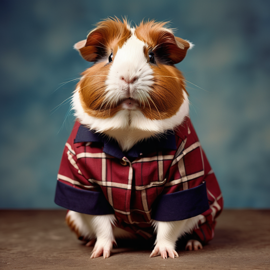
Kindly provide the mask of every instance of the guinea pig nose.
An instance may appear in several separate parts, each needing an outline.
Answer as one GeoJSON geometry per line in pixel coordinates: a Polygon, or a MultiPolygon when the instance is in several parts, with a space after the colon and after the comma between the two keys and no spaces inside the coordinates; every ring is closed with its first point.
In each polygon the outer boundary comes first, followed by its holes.
{"type": "Polygon", "coordinates": [[[135,76],[133,78],[129,79],[130,78],[126,78],[123,76],[121,76],[121,80],[125,81],[127,84],[131,84],[135,82],[138,78],[135,76]]]}

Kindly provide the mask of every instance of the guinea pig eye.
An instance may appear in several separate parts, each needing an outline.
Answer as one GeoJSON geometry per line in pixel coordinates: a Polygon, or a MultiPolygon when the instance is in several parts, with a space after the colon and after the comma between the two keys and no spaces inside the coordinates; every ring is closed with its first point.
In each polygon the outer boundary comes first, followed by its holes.
{"type": "Polygon", "coordinates": [[[112,62],[113,58],[113,54],[112,52],[109,56],[108,61],[111,62],[112,62]]]}
{"type": "Polygon", "coordinates": [[[149,62],[151,63],[155,63],[154,53],[152,52],[150,52],[149,55],[149,62]]]}

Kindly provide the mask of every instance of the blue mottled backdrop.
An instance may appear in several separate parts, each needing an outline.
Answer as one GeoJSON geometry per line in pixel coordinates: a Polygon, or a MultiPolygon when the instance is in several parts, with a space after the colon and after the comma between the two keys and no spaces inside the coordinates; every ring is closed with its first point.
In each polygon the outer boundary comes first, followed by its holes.
{"type": "Polygon", "coordinates": [[[270,202],[270,86],[270,2],[261,0],[254,1],[250,0],[243,1],[191,0],[187,1],[161,0],[114,1],[110,0],[90,1],[45,0],[28,1],[0,0],[0,108],[1,112],[0,147],[0,208],[56,208],[53,201],[57,173],[64,145],[74,121],[69,109],[68,99],[74,89],[79,74],[89,65],[72,48],[74,43],[84,38],[97,22],[110,16],[127,16],[131,23],[137,24],[143,19],[154,19],[158,21],[171,21],[171,27],[176,28],[176,35],[192,41],[195,45],[183,62],[178,65],[186,77],[191,103],[191,116],[200,139],[221,186],[227,208],[249,207],[254,208],[270,208],[270,202]]]}

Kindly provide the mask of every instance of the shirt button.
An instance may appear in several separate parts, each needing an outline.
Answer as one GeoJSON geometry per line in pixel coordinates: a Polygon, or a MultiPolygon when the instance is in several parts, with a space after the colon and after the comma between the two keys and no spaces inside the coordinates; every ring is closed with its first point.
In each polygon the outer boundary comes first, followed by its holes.
{"type": "Polygon", "coordinates": [[[121,165],[126,166],[127,164],[127,163],[124,157],[120,162],[121,165]]]}

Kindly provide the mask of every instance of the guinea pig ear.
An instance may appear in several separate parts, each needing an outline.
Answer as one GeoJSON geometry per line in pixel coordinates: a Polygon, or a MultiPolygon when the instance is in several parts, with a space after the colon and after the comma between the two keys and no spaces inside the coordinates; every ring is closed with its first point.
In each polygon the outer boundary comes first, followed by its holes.
{"type": "Polygon", "coordinates": [[[174,62],[172,63],[176,64],[182,61],[185,57],[189,48],[190,50],[193,46],[193,44],[181,38],[177,37],[174,36],[175,42],[175,46],[171,46],[170,51],[170,59],[174,62]]]}
{"type": "Polygon", "coordinates": [[[99,29],[97,28],[90,32],[86,40],[84,40],[77,42],[74,46],[75,49],[79,51],[82,57],[86,60],[90,62],[95,62],[101,58],[106,55],[106,48],[103,36],[103,34],[98,31],[99,29]]]}
{"type": "Polygon", "coordinates": [[[191,43],[181,38],[174,36],[172,32],[168,30],[164,29],[166,30],[160,31],[158,32],[158,36],[156,44],[154,48],[154,51],[161,62],[167,63],[170,64],[176,64],[182,61],[185,57],[187,53],[187,50],[191,47],[191,43]]]}
{"type": "Polygon", "coordinates": [[[80,52],[80,49],[85,46],[87,40],[86,39],[81,41],[80,41],[75,44],[74,45],[74,49],[75,49],[80,52]]]}

